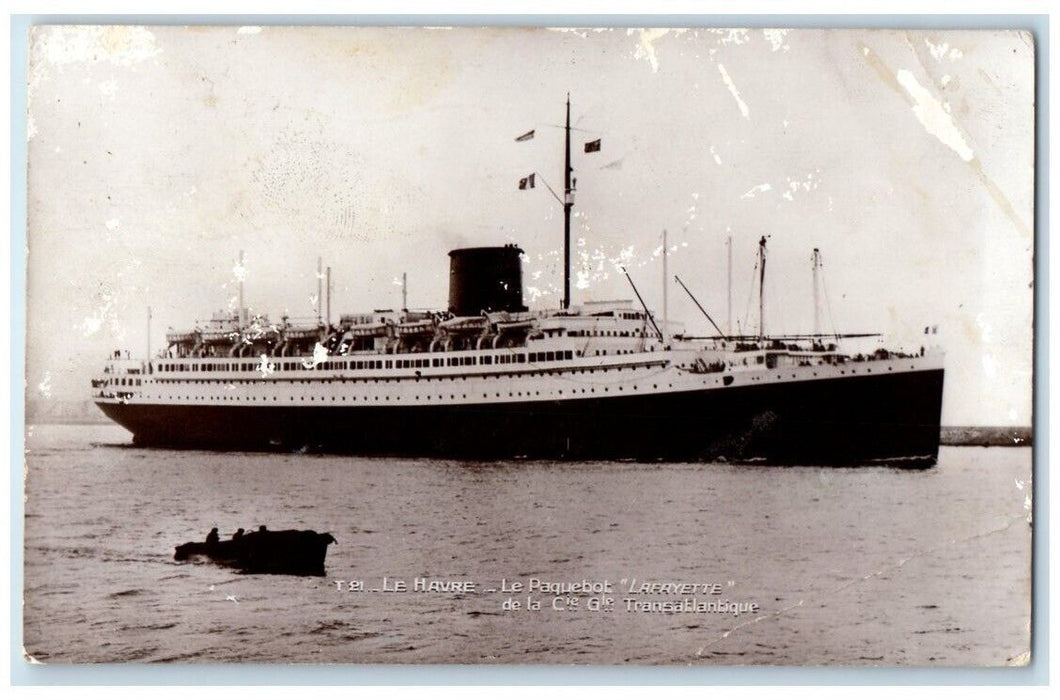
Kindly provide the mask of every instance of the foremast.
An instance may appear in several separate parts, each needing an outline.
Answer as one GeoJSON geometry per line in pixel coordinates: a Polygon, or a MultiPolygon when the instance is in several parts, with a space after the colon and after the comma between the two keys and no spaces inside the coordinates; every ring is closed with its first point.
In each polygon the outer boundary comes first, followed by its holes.
{"type": "Polygon", "coordinates": [[[571,267],[570,254],[570,231],[571,213],[574,202],[574,190],[572,186],[570,104],[569,91],[566,102],[565,141],[564,192],[563,206],[564,210],[564,293],[562,305],[563,310],[568,310],[571,301],[570,288],[570,271],[571,267]]]}

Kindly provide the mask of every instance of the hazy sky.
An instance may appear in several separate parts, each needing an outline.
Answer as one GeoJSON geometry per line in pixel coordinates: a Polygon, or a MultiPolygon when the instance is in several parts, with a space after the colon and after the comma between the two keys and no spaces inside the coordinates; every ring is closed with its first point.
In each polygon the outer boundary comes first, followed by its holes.
{"type": "MultiPolygon", "coordinates": [[[[769,235],[766,330],[807,333],[813,321],[811,250],[822,249],[827,297],[825,330],[884,332],[886,345],[920,348],[924,326],[938,325],[947,368],[943,421],[949,424],[1030,424],[1032,377],[1034,48],[1029,35],[1003,32],[635,30],[37,27],[31,37],[29,143],[28,394],[62,400],[87,399],[90,378],[112,348],[144,353],[147,305],[153,307],[152,347],[160,350],[166,327],[189,328],[215,311],[235,307],[237,254],[246,250],[246,303],[270,316],[314,317],[317,256],[333,268],[333,314],[400,306],[400,274],[408,272],[410,306],[443,308],[447,301],[448,249],[516,242],[526,251],[525,286],[532,307],[557,306],[562,290],[562,210],[544,186],[519,192],[518,180],[534,171],[555,189],[562,185],[562,120],[568,90],[576,133],[575,301],[633,297],[616,265],[625,263],[649,305],[661,306],[660,231],[669,230],[671,265],[720,323],[726,318],[726,237],[734,238],[733,317],[744,328],[758,324],[750,293],[757,240],[769,235]],[[600,137],[601,152],[584,155],[581,144],[600,137]],[[531,128],[534,140],[514,141],[531,128]]],[[[698,334],[710,329],[679,288],[670,288],[670,315],[698,334]]]]}

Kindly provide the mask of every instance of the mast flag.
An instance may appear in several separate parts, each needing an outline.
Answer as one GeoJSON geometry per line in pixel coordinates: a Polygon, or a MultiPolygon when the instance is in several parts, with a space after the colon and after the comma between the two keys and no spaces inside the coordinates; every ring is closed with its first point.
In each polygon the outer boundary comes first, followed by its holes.
{"type": "Polygon", "coordinates": [[[601,149],[601,139],[596,139],[596,140],[585,143],[584,148],[585,153],[599,152],[601,149]]]}
{"type": "MultiPolygon", "coordinates": [[[[564,212],[564,251],[563,274],[564,279],[562,309],[568,309],[571,301],[570,282],[571,259],[570,252],[570,227],[571,213],[574,203],[576,179],[572,177],[571,146],[570,98],[568,92],[566,103],[566,117],[564,127],[564,160],[563,183],[563,199],[559,198],[545,180],[544,184],[562,205],[564,212]]],[[[519,190],[526,190],[535,188],[535,172],[519,180],[519,190]]],[[[584,149],[586,153],[596,152],[600,150],[600,139],[585,143],[584,149]]],[[[526,141],[532,139],[534,135],[534,129],[514,139],[518,141],[526,141]]]]}

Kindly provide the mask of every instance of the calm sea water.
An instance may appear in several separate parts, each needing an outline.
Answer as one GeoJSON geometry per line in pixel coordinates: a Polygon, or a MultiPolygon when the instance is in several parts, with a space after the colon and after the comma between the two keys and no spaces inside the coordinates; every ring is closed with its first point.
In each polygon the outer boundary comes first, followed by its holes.
{"type": "Polygon", "coordinates": [[[1032,456],[1029,448],[943,448],[938,467],[924,471],[684,464],[502,462],[495,463],[137,449],[117,426],[30,426],[26,483],[24,647],[29,655],[42,662],[180,661],[185,662],[536,663],[946,665],[1003,665],[1029,649],[1031,530],[1027,520],[1032,456]],[[244,575],[209,564],[173,562],[173,546],[202,537],[215,524],[224,533],[259,526],[329,530],[339,541],[329,549],[326,578],[244,575]],[[632,580],[721,585],[719,595],[696,593],[698,600],[756,603],[758,613],[628,611],[624,597],[640,602],[682,600],[685,594],[628,594],[632,580]],[[550,582],[609,581],[615,592],[613,610],[589,610],[589,595],[558,596],[534,593],[542,610],[502,610],[506,598],[525,602],[528,592],[500,593],[501,579],[529,584],[531,577],[550,582]],[[378,592],[385,577],[414,586],[414,579],[475,581],[476,592],[378,592]],[[336,591],[336,580],[362,580],[365,592],[336,591]]]}

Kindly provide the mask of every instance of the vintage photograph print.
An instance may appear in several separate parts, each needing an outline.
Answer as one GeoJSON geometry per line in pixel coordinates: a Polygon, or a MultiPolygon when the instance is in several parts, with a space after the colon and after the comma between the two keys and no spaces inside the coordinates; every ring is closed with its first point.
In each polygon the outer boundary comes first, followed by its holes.
{"type": "Polygon", "coordinates": [[[31,28],[28,69],[28,251],[23,643],[26,662],[963,666],[1026,665],[1031,657],[1031,613],[1035,40],[1025,31],[197,26],[54,26],[31,28]]]}

